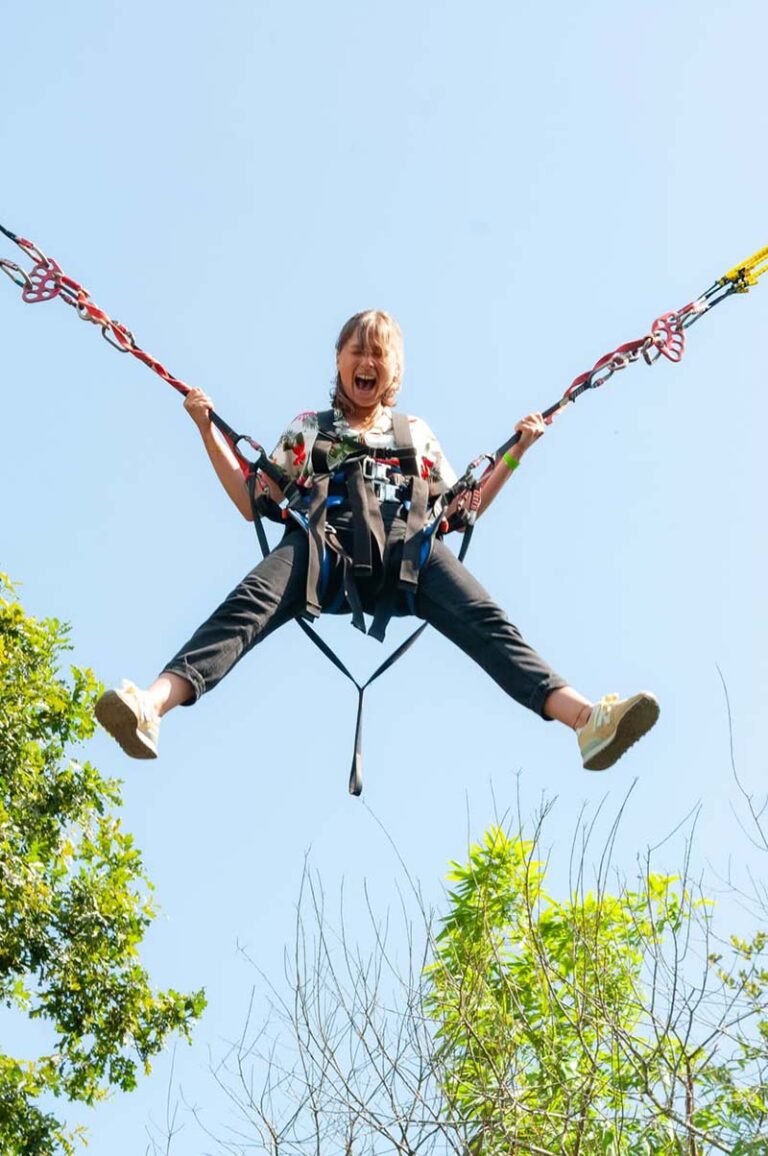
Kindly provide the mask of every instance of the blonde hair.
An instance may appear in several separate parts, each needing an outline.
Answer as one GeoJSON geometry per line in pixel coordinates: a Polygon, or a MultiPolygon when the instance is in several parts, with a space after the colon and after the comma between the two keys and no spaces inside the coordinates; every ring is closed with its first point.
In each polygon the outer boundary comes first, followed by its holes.
{"type": "MultiPolygon", "coordinates": [[[[393,317],[384,311],[368,310],[356,314],[347,320],[340,330],[335,346],[337,355],[349,340],[356,337],[363,348],[368,349],[377,357],[382,356],[388,348],[394,352],[397,364],[395,376],[390,387],[382,398],[382,404],[389,407],[394,406],[401,387],[404,362],[404,352],[403,337],[400,327],[393,317]]],[[[340,377],[338,372],[331,393],[332,405],[346,414],[348,403],[342,391],[340,377]]]]}

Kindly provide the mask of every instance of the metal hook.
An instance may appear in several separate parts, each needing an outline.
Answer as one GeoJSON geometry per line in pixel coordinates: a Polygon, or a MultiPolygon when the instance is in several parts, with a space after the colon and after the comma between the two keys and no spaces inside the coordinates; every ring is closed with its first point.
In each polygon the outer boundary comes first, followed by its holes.
{"type": "Polygon", "coordinates": [[[32,284],[28,275],[23,269],[15,263],[5,259],[0,259],[0,269],[20,288],[25,289],[29,289],[32,284]]]}

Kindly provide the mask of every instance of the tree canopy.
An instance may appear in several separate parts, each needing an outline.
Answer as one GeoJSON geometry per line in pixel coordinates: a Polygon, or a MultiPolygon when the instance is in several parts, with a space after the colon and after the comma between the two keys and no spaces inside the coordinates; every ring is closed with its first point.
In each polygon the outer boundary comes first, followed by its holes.
{"type": "Polygon", "coordinates": [[[39,1156],[74,1150],[75,1133],[48,1108],[54,1096],[94,1104],[112,1088],[128,1092],[173,1031],[186,1036],[205,1005],[203,992],[154,991],[138,950],[154,915],[152,889],[131,835],[123,830],[118,812],[121,800],[118,784],[70,753],[94,732],[92,705],[99,687],[92,672],[72,666],[65,677],[61,669],[62,655],[68,649],[67,628],[55,619],[38,620],[26,614],[7,578],[0,576],[0,992],[4,1005],[50,1028],[51,1048],[43,1055],[23,1059],[0,1053],[0,1130],[4,1156],[39,1156]]]}
{"type": "Polygon", "coordinates": [[[760,959],[767,938],[761,930],[750,941],[730,940],[728,968],[713,947],[709,902],[693,895],[680,878],[647,871],[633,887],[578,889],[564,901],[545,891],[545,863],[538,857],[536,841],[492,827],[463,864],[452,864],[450,908],[437,937],[427,1002],[438,1026],[442,1079],[449,1112],[474,1123],[472,1151],[489,1156],[515,1151],[637,1155],[722,1151],[745,1154],[766,1151],[768,1024],[765,1018],[768,975],[760,959]]]}

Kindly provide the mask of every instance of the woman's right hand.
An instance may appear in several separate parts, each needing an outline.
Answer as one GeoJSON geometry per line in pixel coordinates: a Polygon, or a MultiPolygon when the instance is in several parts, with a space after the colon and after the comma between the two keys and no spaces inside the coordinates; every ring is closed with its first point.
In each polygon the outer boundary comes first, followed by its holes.
{"type": "Polygon", "coordinates": [[[201,431],[205,431],[210,425],[210,411],[214,408],[212,399],[199,388],[191,388],[184,400],[184,408],[201,431]]]}

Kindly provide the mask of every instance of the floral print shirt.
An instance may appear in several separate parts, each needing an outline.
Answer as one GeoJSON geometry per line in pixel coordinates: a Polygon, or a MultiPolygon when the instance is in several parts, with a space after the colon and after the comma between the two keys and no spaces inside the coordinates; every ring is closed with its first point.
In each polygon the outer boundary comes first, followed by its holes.
{"type": "MultiPolygon", "coordinates": [[[[284,432],[270,458],[294,480],[308,486],[312,484],[313,475],[311,451],[318,432],[318,412],[310,411],[299,414],[284,432]]],[[[360,440],[372,448],[394,448],[395,442],[391,408],[383,406],[375,423],[364,431],[352,428],[340,410],[336,409],[334,427],[339,439],[329,454],[329,465],[336,466],[358,447],[360,440]]],[[[409,416],[410,430],[423,479],[450,487],[458,477],[444,456],[439,442],[427,424],[421,418],[409,416]]]]}

